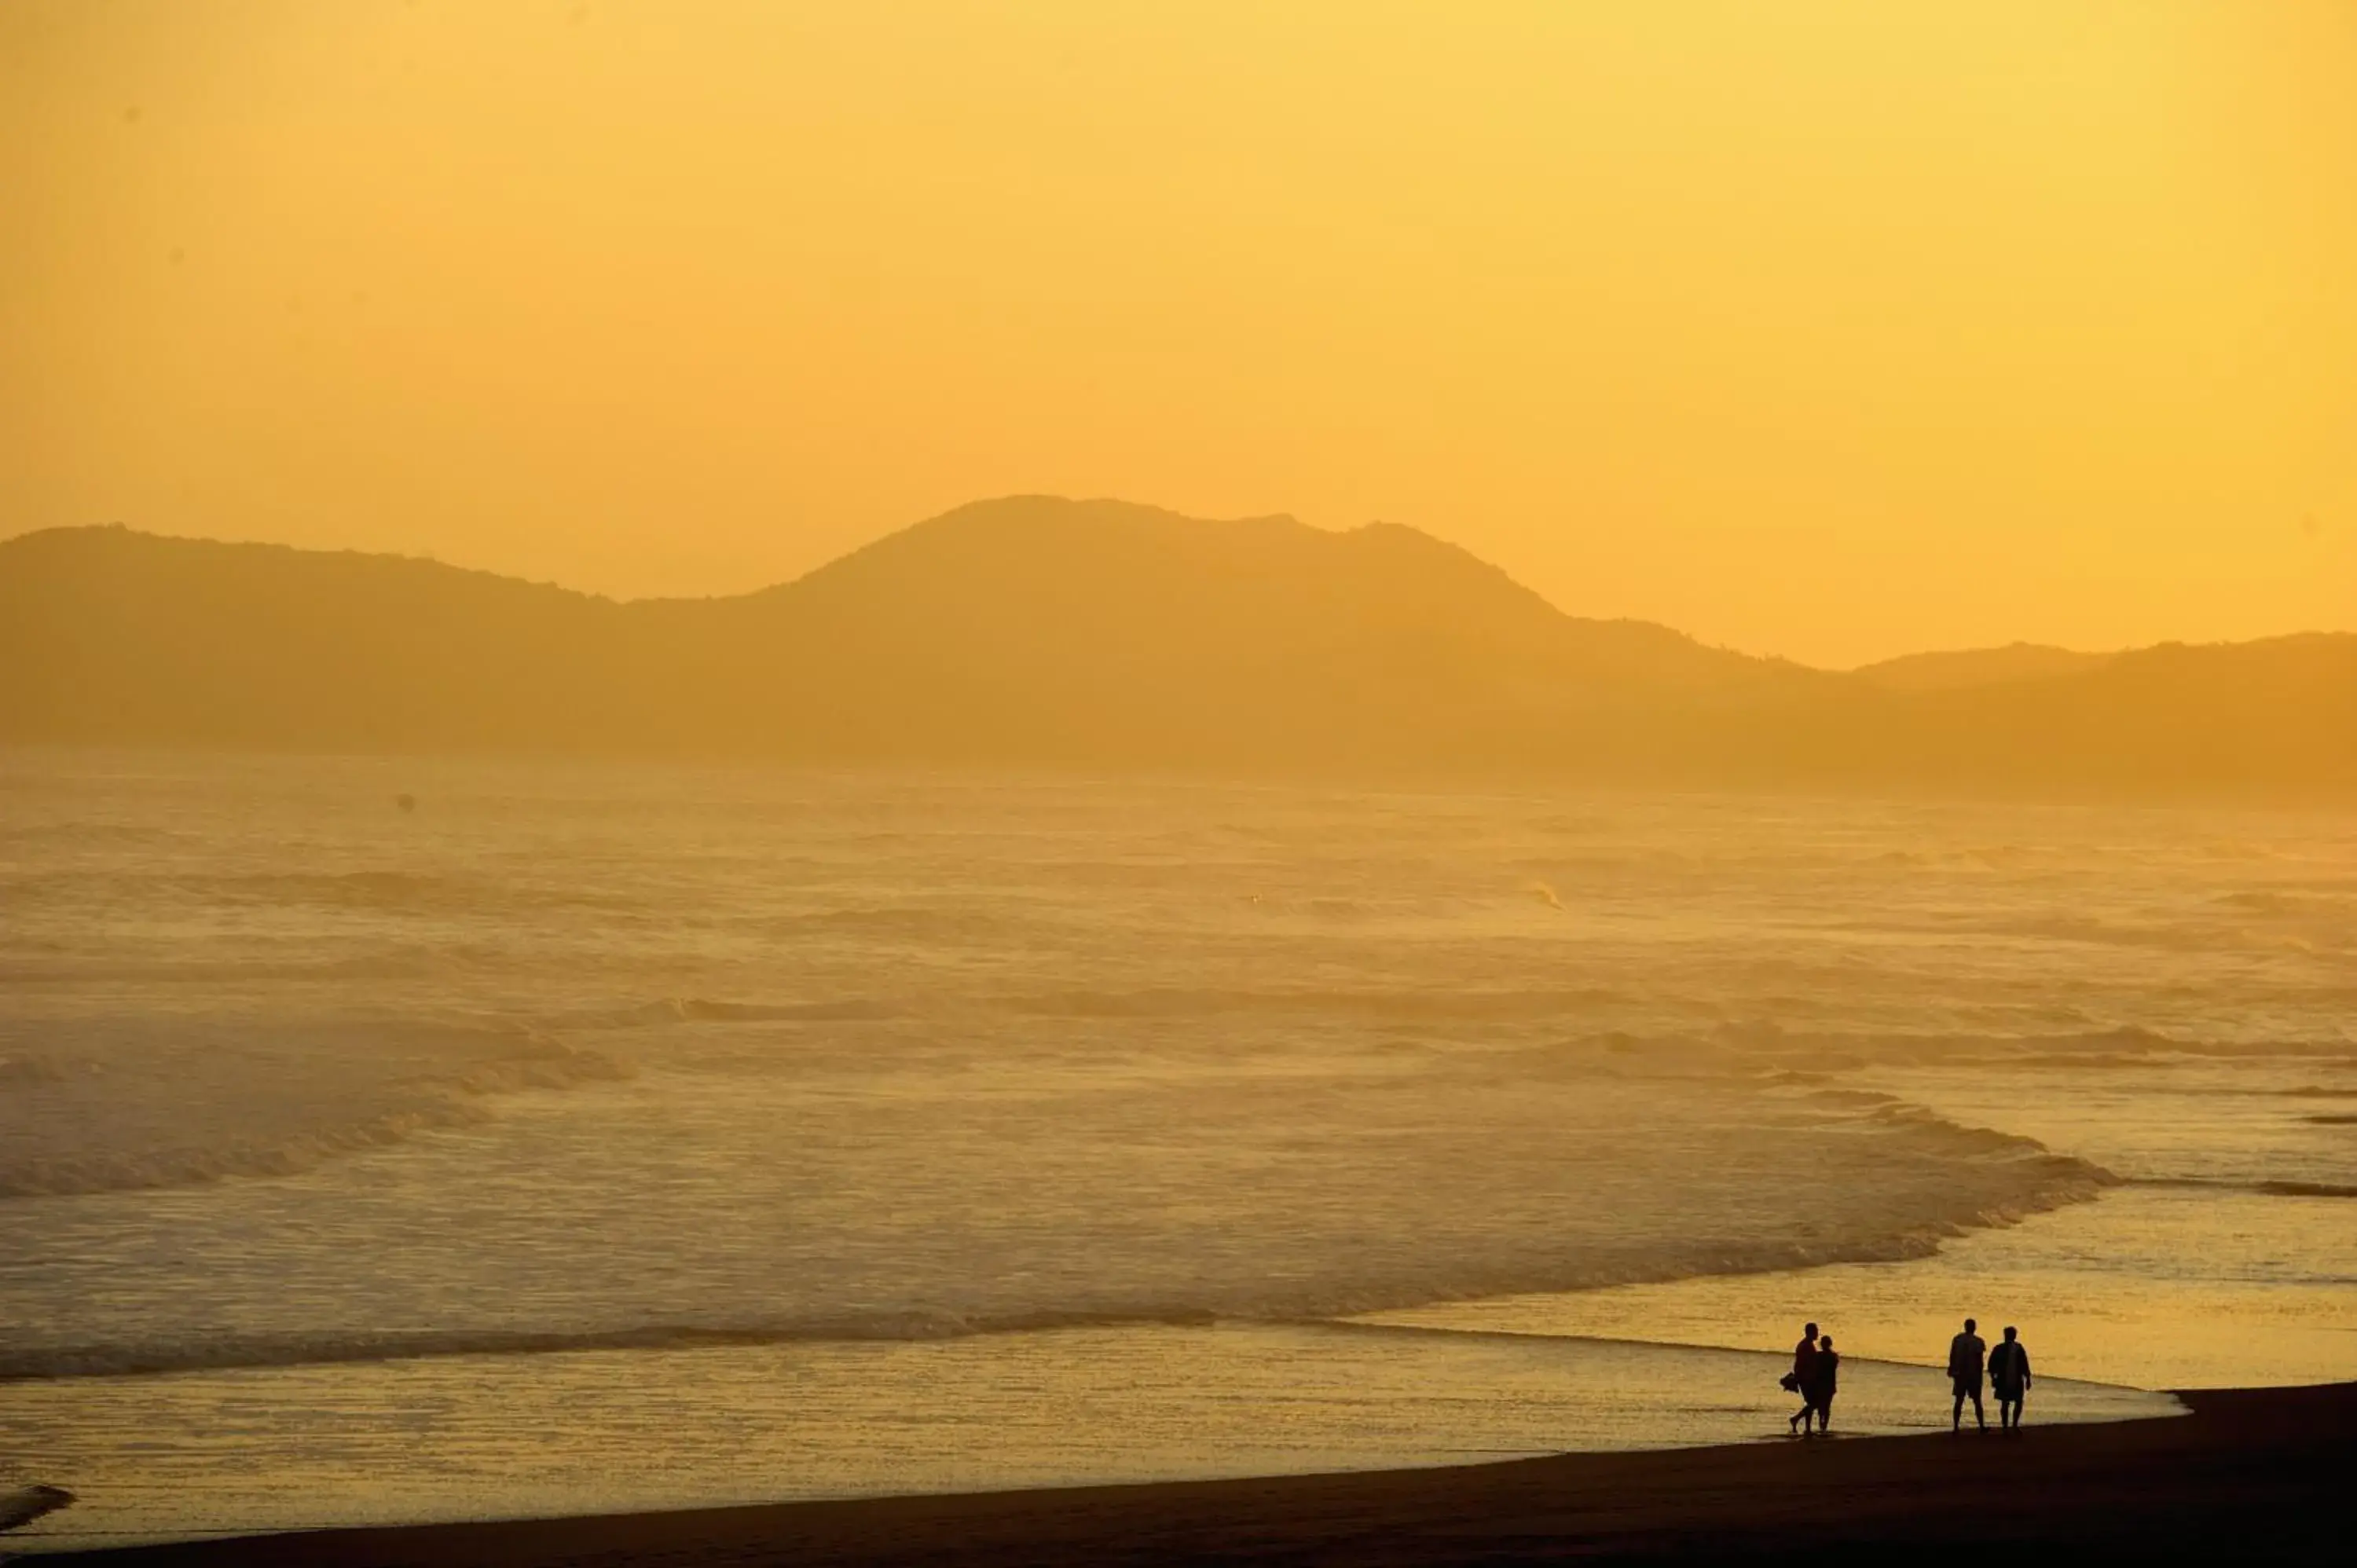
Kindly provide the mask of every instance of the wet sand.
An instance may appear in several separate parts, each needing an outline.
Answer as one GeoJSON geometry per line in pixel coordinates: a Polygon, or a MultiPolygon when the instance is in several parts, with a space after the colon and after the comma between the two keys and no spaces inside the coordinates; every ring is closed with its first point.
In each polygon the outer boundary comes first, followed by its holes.
{"type": "Polygon", "coordinates": [[[1999,1433],[1803,1442],[1554,1457],[1457,1468],[799,1504],[561,1520],[329,1531],[130,1550],[80,1558],[118,1568],[210,1564],[481,1565],[663,1564],[667,1568],[822,1562],[996,1565],[1213,1561],[1398,1565],[1737,1554],[1862,1560],[1895,1549],[1938,1561],[2013,1545],[2063,1546],[2086,1556],[2219,1554],[2230,1561],[2344,1561],[2347,1478],[2357,1470],[2357,1383],[2313,1388],[2187,1392],[2191,1417],[1999,1433]]]}

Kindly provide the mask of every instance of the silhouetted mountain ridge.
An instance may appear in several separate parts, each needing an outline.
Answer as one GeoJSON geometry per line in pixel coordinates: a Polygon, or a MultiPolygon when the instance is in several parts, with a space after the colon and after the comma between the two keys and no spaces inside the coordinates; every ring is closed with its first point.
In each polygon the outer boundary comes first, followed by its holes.
{"type": "Polygon", "coordinates": [[[1689,781],[2349,785],[2357,782],[2357,636],[2140,651],[2032,680],[1937,681],[1919,691],[1709,648],[1667,628],[1569,617],[1468,552],[1397,524],[1329,533],[1282,517],[1208,522],[1129,503],[1019,497],[966,506],[890,535],[787,585],[733,598],[622,602],[411,559],[167,538],[116,529],[49,530],[0,544],[0,739],[387,751],[478,750],[1368,775],[1612,777],[1689,781]]]}
{"type": "Polygon", "coordinates": [[[2084,673],[2100,667],[2114,656],[2108,653],[2085,652],[2023,641],[2001,647],[1906,655],[1861,667],[1852,672],[1878,685],[1896,691],[1936,691],[2084,673]]]}

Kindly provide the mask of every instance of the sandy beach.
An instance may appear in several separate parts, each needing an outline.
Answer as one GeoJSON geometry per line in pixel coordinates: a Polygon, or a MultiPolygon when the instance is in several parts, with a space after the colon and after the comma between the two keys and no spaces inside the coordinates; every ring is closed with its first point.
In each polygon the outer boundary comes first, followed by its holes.
{"type": "Polygon", "coordinates": [[[1194,1561],[1390,1564],[1488,1563],[1727,1554],[1857,1558],[1890,1548],[1936,1559],[2009,1546],[2057,1547],[2099,1556],[2222,1553],[2237,1561],[2337,1562],[2346,1544],[2340,1489],[2357,1457],[2357,1383],[2298,1389],[2186,1392],[2191,1417],[1965,1434],[1796,1442],[1624,1454],[1582,1455],[1436,1470],[865,1500],[539,1520],[290,1534],[48,1559],[121,1564],[402,1565],[702,1565],[833,1562],[993,1564],[1194,1561]]]}

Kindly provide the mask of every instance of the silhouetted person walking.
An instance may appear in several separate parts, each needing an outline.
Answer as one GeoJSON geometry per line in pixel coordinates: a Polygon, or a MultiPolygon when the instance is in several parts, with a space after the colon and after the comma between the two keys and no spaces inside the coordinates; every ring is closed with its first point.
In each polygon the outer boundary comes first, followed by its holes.
{"type": "Polygon", "coordinates": [[[1804,1335],[1795,1347],[1792,1370],[1781,1381],[1787,1390],[1800,1393],[1803,1401],[1801,1410],[1789,1419],[1788,1427],[1796,1434],[1803,1433],[1814,1407],[1809,1393],[1817,1351],[1818,1326],[1813,1322],[1804,1325],[1804,1335]]]}
{"type": "Polygon", "coordinates": [[[2029,1361],[2024,1347],[2018,1340],[2016,1327],[2009,1326],[2003,1330],[2003,1341],[1988,1354],[1987,1369],[1992,1389],[2000,1408],[2001,1428],[2019,1428],[2026,1392],[2031,1381],[2029,1361]]]}
{"type": "Polygon", "coordinates": [[[1963,1330],[1952,1342],[1948,1364],[1954,1397],[1951,1431],[1961,1431],[1961,1414],[1967,1397],[1973,1403],[1978,1428],[1986,1430],[1982,1393],[1986,1355],[1986,1343],[1976,1335],[1976,1322],[1967,1317],[1963,1330]]]}
{"type": "Polygon", "coordinates": [[[1812,1369],[1810,1380],[1803,1387],[1809,1406],[1815,1411],[1818,1432],[1829,1433],[1831,1409],[1837,1389],[1837,1373],[1840,1358],[1835,1349],[1831,1336],[1821,1337],[1812,1369]]]}

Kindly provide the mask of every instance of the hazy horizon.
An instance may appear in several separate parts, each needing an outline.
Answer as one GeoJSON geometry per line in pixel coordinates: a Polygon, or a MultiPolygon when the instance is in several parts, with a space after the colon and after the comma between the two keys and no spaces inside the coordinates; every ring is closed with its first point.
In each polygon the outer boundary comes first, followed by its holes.
{"type": "Polygon", "coordinates": [[[890,529],[983,495],[1136,496],[1200,517],[1291,514],[1321,528],[1400,521],[1474,550],[1574,615],[1655,620],[1725,646],[1839,668],[1919,650],[2037,642],[2095,650],[2357,628],[2357,11],[2324,5],[1772,6],[1193,7],[1159,17],[1057,1],[995,9],[597,4],[24,4],[0,9],[0,177],[36,220],[0,243],[0,499],[8,529],[117,521],[161,532],[404,553],[625,597],[733,593],[794,577],[890,529]]]}

